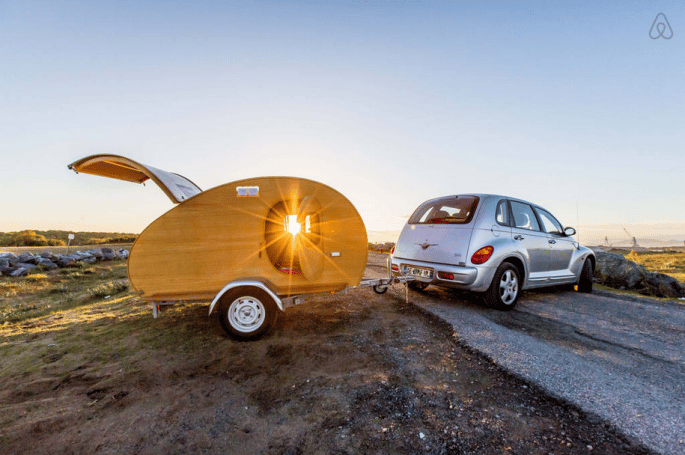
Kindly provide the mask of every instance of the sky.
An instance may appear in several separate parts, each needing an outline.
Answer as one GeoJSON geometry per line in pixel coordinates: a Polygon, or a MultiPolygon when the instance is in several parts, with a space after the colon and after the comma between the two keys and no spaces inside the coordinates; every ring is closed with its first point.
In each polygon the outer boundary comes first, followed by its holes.
{"type": "Polygon", "coordinates": [[[70,172],[66,165],[91,154],[112,153],[188,177],[203,189],[250,177],[280,175],[311,178],[336,188],[356,206],[373,241],[394,241],[407,218],[421,202],[437,196],[476,192],[502,194],[532,201],[550,210],[564,225],[578,227],[580,241],[595,244],[606,236],[628,243],[624,228],[639,238],[685,240],[685,1],[550,2],[368,1],[123,2],[0,0],[0,195],[0,233],[28,229],[138,233],[174,205],[154,184],[140,185],[70,172]],[[651,27],[660,12],[669,21],[662,37],[651,27]]]}

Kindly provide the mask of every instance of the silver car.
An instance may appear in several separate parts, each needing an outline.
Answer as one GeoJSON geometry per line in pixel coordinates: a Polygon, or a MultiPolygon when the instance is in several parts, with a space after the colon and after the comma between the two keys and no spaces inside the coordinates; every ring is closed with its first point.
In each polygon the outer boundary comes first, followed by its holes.
{"type": "Polygon", "coordinates": [[[511,310],[516,304],[521,290],[562,284],[575,285],[580,292],[591,292],[595,257],[590,249],[580,246],[572,236],[576,234],[575,228],[562,226],[552,214],[539,206],[511,197],[483,194],[468,194],[436,198],[421,204],[411,216],[401,232],[391,260],[393,275],[410,275],[417,278],[409,285],[416,289],[423,289],[429,285],[451,287],[482,293],[490,306],[502,310],[511,310]]]}

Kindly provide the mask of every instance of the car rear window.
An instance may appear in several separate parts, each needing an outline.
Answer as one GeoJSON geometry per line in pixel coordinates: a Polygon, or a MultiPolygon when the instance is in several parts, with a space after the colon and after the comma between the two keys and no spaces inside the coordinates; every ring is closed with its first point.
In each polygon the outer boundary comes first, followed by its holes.
{"type": "Polygon", "coordinates": [[[453,196],[430,201],[424,203],[413,213],[408,222],[410,224],[466,224],[470,222],[473,217],[479,201],[479,198],[475,196],[453,196]]]}

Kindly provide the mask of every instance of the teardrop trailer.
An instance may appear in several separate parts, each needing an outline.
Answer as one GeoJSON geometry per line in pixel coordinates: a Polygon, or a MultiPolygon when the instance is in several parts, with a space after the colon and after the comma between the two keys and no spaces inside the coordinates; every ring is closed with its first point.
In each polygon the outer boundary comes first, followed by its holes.
{"type": "Polygon", "coordinates": [[[410,282],[414,277],[393,277],[389,269],[387,278],[363,279],[367,258],[368,241],[364,223],[352,203],[333,188],[313,180],[291,177],[258,177],[229,183],[204,191],[185,177],[148,166],[118,155],[103,154],[86,157],[67,166],[73,171],[138,183],[153,180],[176,205],[145,228],[131,248],[127,265],[129,280],[138,297],[153,304],[153,316],[157,317],[160,306],[182,301],[210,301],[209,315],[216,309],[223,329],[232,337],[241,340],[256,339],[266,333],[274,322],[278,312],[302,302],[304,296],[318,293],[337,292],[353,287],[372,287],[378,293],[384,293],[391,284],[410,282]]]}

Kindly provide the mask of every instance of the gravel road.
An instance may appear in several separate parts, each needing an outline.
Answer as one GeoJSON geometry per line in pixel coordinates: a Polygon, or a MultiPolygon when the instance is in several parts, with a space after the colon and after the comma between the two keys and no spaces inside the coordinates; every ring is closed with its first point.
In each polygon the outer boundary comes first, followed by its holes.
{"type": "Polygon", "coordinates": [[[552,395],[570,401],[585,411],[599,415],[627,434],[635,437],[647,446],[665,455],[685,454],[685,306],[646,298],[624,298],[602,291],[587,295],[571,291],[551,290],[524,293],[516,309],[507,313],[484,308],[472,295],[431,287],[421,293],[410,292],[410,301],[454,326],[456,336],[513,374],[539,385],[552,395]]]}

